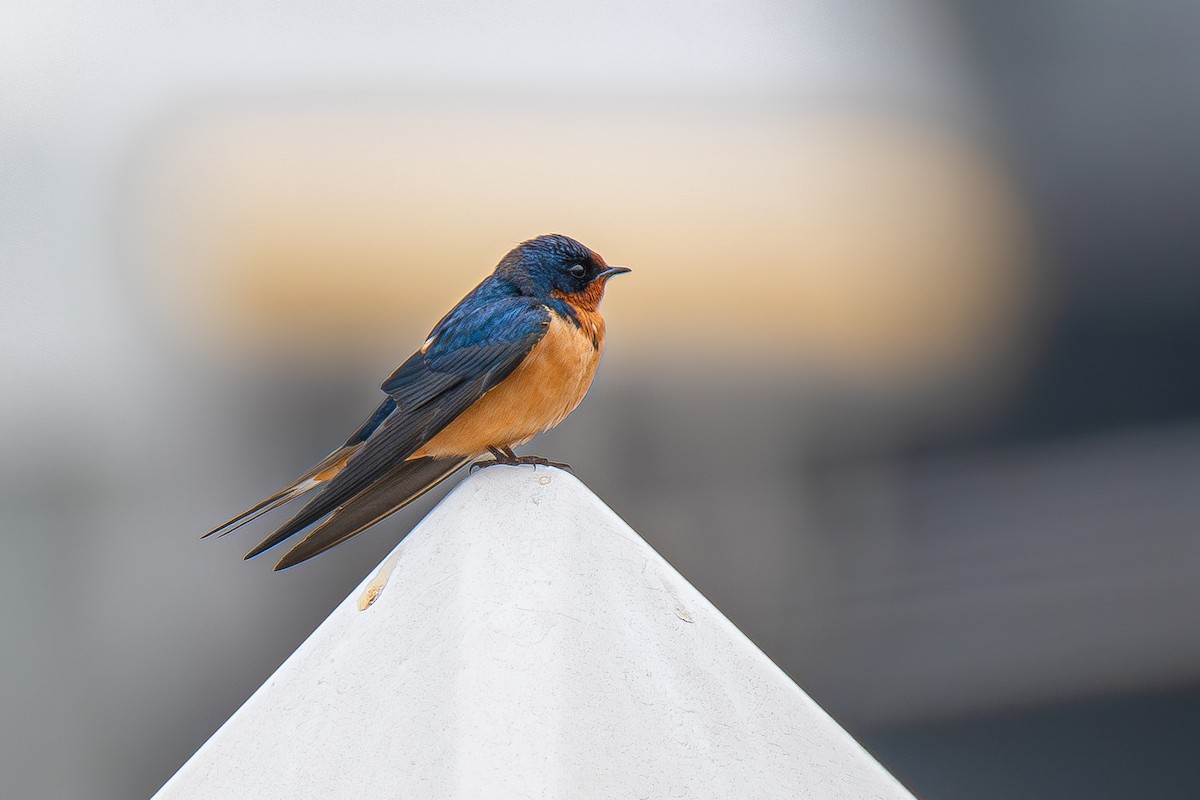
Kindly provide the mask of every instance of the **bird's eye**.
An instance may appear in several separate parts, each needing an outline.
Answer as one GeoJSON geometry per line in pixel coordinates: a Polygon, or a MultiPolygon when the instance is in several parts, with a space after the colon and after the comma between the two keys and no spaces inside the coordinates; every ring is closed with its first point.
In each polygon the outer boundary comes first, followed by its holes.
{"type": "Polygon", "coordinates": [[[586,275],[587,269],[583,264],[572,264],[567,270],[573,277],[582,279],[586,275]]]}

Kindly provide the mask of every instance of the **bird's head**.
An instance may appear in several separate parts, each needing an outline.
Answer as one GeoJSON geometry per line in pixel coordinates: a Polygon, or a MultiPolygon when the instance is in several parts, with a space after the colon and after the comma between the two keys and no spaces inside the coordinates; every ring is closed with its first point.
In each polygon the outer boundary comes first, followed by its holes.
{"type": "Polygon", "coordinates": [[[523,242],[507,254],[498,266],[496,272],[516,285],[524,294],[540,297],[556,297],[588,310],[595,310],[602,298],[607,280],[616,275],[630,272],[630,268],[607,265],[601,256],[575,240],[562,235],[553,234],[542,236],[523,242]]]}

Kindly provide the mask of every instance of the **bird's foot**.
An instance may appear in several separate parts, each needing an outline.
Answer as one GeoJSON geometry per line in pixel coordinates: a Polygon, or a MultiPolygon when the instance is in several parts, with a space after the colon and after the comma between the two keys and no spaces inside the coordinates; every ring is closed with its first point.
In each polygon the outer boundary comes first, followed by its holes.
{"type": "Polygon", "coordinates": [[[529,455],[520,456],[504,454],[497,454],[496,458],[476,462],[471,465],[469,472],[473,473],[476,469],[482,469],[498,465],[513,466],[527,465],[540,466],[554,467],[573,473],[573,469],[569,464],[551,461],[541,456],[529,455]]]}
{"type": "Polygon", "coordinates": [[[567,463],[551,461],[541,456],[528,455],[526,456],[518,456],[512,463],[515,465],[521,465],[526,464],[535,466],[544,466],[558,468],[569,472],[573,472],[573,468],[567,463]]]}

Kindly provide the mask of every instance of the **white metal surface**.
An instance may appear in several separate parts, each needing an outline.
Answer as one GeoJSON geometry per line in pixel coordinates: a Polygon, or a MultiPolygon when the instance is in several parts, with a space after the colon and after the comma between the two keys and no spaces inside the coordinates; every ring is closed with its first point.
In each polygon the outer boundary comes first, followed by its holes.
{"type": "Polygon", "coordinates": [[[157,794],[160,800],[183,798],[407,798],[911,798],[910,794],[627,525],[575,478],[556,469],[492,467],[466,480],[403,541],[379,570],[348,598],[157,794]]]}

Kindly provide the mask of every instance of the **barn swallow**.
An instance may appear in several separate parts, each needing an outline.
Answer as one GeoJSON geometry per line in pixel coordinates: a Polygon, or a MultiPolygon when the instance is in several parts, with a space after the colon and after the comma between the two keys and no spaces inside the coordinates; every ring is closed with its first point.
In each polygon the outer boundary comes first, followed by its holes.
{"type": "Polygon", "coordinates": [[[543,235],[512,248],[487,277],[438,322],[418,351],[401,364],[381,386],[386,396],[372,415],[337,449],[289,485],[205,535],[223,535],[296,498],[319,489],[299,512],[244,556],[251,559],[322,520],[274,566],[276,571],[294,566],[346,540],[402,508],[480,456],[490,452],[494,459],[484,464],[550,464],[543,457],[514,455],[513,449],[561,422],[582,401],[593,379],[604,346],[605,322],[598,308],[610,277],[631,271],[626,267],[610,266],[595,252],[565,235],[543,235]]]}

